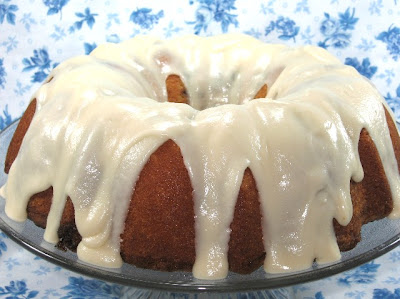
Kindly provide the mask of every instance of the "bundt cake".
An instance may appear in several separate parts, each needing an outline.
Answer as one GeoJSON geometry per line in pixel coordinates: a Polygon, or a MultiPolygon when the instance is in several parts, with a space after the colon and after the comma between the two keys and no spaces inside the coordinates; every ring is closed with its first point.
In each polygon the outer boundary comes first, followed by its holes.
{"type": "Polygon", "coordinates": [[[342,64],[325,50],[314,46],[294,48],[263,43],[244,35],[224,35],[215,37],[186,36],[165,41],[149,37],[136,37],[120,44],[101,45],[89,55],[73,58],[57,66],[35,94],[20,122],[9,147],[5,165],[8,178],[0,193],[6,200],[6,215],[17,221],[32,220],[36,225],[45,228],[44,239],[76,251],[80,260],[106,267],[120,267],[124,261],[146,269],[192,271],[195,277],[205,279],[223,279],[229,271],[249,273],[263,265],[266,271],[273,273],[306,269],[315,262],[326,263],[340,259],[340,251],[352,249],[360,240],[360,229],[363,224],[386,216],[399,217],[399,173],[400,139],[390,112],[377,90],[353,68],[342,64]]]}

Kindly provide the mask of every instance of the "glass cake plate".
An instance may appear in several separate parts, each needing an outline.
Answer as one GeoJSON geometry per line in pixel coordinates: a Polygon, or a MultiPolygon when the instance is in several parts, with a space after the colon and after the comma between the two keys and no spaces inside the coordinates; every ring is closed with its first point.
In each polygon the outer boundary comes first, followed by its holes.
{"type": "MultiPolygon", "coordinates": [[[[341,260],[334,263],[321,265],[314,264],[310,269],[293,273],[279,274],[267,274],[261,268],[249,275],[241,275],[230,272],[226,279],[211,281],[195,279],[192,274],[187,272],[162,272],[138,268],[125,263],[121,269],[113,269],[103,268],[88,264],[78,260],[76,254],[68,251],[64,252],[53,245],[43,240],[44,230],[35,226],[30,220],[20,223],[10,220],[4,213],[5,200],[0,198],[0,229],[19,244],[35,254],[51,262],[73,271],[107,281],[138,287],[178,292],[196,292],[200,291],[217,292],[238,292],[263,289],[269,289],[298,284],[327,277],[360,265],[378,257],[396,247],[400,242],[400,220],[383,219],[363,226],[362,235],[363,240],[353,250],[343,253],[341,260]]],[[[0,155],[1,167],[3,170],[7,148],[18,122],[14,123],[0,133],[0,155]]],[[[1,171],[0,178],[0,187],[5,183],[7,175],[1,171]]]]}

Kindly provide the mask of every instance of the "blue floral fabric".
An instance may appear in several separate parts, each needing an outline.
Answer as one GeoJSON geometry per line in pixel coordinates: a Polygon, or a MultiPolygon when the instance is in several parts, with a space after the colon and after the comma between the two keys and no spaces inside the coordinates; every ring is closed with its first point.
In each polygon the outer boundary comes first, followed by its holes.
{"type": "MultiPolygon", "coordinates": [[[[90,53],[97,45],[106,42],[116,43],[139,34],[150,34],[168,38],[179,35],[196,34],[204,36],[235,32],[246,33],[266,42],[294,45],[312,44],[325,48],[346,64],[352,66],[377,86],[400,123],[400,2],[396,0],[353,0],[349,1],[329,0],[257,0],[253,1],[235,0],[116,1],[106,0],[93,1],[61,0],[0,0],[0,131],[19,118],[29,102],[31,94],[36,90],[54,67],[69,57],[90,53]]],[[[0,232],[0,298],[97,298],[150,297],[150,291],[123,286],[82,276],[53,265],[29,253],[10,240],[5,234],[0,232]]],[[[316,282],[253,294],[252,298],[400,298],[400,247],[358,268],[316,282]]],[[[157,292],[154,296],[162,298],[202,298],[194,294],[163,293],[157,292]]],[[[231,297],[247,298],[246,293],[231,297]]]]}

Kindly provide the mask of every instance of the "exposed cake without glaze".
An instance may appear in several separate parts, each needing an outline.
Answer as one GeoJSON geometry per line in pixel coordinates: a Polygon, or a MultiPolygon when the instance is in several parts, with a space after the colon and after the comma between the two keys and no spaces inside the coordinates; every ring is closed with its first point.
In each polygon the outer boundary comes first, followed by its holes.
{"type": "Polygon", "coordinates": [[[138,37],[120,44],[101,45],[89,55],[73,58],[57,66],[36,93],[21,120],[10,144],[5,165],[8,178],[0,193],[6,200],[6,215],[17,221],[31,220],[45,229],[44,239],[76,251],[80,260],[106,267],[119,267],[125,262],[151,269],[193,271],[195,277],[207,279],[225,278],[229,270],[247,274],[263,265],[265,270],[272,273],[307,269],[313,262],[324,263],[340,259],[340,251],[352,249],[360,240],[362,224],[388,216],[400,216],[400,179],[399,174],[400,140],[396,126],[383,99],[374,87],[352,67],[344,65],[322,48],[310,46],[296,48],[266,44],[244,35],[224,35],[207,38],[190,36],[164,41],[148,37],[138,37]]]}

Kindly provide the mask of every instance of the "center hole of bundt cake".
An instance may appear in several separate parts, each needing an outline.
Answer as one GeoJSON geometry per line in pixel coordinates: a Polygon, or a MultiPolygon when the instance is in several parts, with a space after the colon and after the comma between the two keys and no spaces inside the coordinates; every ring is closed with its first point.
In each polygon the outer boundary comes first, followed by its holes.
{"type": "MultiPolygon", "coordinates": [[[[168,100],[168,102],[178,103],[182,103],[190,105],[190,102],[189,95],[185,86],[183,82],[179,76],[174,74],[172,74],[167,77],[166,81],[166,85],[168,100]]],[[[268,90],[268,88],[266,84],[264,84],[258,91],[254,96],[254,99],[263,98],[265,98],[267,94],[268,90]]]]}

